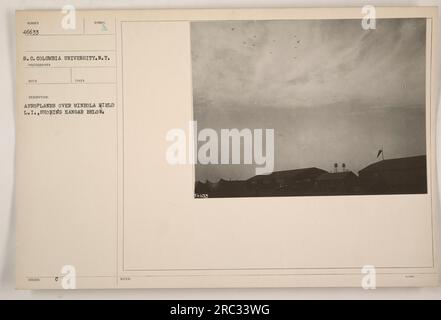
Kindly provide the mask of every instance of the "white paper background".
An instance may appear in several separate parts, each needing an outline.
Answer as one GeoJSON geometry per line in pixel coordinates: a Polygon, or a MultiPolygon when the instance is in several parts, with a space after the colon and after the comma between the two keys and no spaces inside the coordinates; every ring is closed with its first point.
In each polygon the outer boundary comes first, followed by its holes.
{"type": "Polygon", "coordinates": [[[278,0],[274,1],[256,0],[244,0],[168,1],[137,0],[133,1],[109,0],[82,1],[2,0],[0,4],[1,19],[0,46],[0,76],[2,95],[3,100],[0,106],[0,207],[0,299],[85,299],[89,298],[136,299],[345,299],[389,299],[393,298],[404,299],[441,299],[441,288],[423,288],[381,289],[366,291],[362,289],[329,288],[321,289],[317,288],[275,289],[169,289],[121,290],[35,291],[18,291],[14,290],[15,250],[15,237],[14,196],[14,104],[15,55],[15,22],[14,11],[18,9],[56,9],[70,3],[80,9],[121,8],[145,9],[152,8],[213,8],[246,7],[305,7],[318,6],[322,7],[339,6],[361,6],[366,4],[403,6],[410,5],[440,5],[441,1],[330,1],[318,0],[300,1],[278,0]]]}

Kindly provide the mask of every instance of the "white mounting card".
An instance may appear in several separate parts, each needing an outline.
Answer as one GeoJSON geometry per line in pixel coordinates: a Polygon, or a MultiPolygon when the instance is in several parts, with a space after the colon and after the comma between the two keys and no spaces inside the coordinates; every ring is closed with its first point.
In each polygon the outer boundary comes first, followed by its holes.
{"type": "Polygon", "coordinates": [[[17,252],[16,283],[18,289],[200,287],[434,286],[438,284],[438,196],[436,162],[436,135],[438,10],[432,7],[333,8],[174,10],[16,11],[16,172],[17,252]]]}

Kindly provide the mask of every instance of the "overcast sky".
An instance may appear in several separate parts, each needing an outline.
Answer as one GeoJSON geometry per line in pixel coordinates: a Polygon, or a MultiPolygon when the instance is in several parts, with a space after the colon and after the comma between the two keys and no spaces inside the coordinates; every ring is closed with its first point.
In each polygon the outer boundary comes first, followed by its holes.
{"type": "MultiPolygon", "coordinates": [[[[376,30],[362,30],[360,20],[272,21],[244,21],[192,22],[191,29],[194,116],[199,128],[273,128],[275,132],[275,171],[315,166],[330,171],[334,162],[345,162],[348,168],[356,173],[365,166],[375,161],[378,148],[384,147],[385,159],[425,154],[425,19],[389,19],[377,21],[376,30]]],[[[245,179],[254,175],[254,166],[238,165],[196,165],[196,179],[215,181],[219,179],[245,179]]]]}

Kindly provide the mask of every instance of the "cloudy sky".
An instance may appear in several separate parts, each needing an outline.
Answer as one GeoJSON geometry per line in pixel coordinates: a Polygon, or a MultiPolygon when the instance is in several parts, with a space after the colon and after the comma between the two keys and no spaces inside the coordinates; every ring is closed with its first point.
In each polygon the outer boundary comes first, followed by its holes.
{"type": "MultiPolygon", "coordinates": [[[[191,34],[194,116],[199,128],[273,128],[275,132],[275,171],[315,166],[330,171],[334,162],[345,162],[348,169],[356,172],[376,160],[377,150],[383,146],[385,158],[393,158],[425,154],[425,19],[388,19],[377,21],[376,30],[362,30],[360,20],[272,21],[241,21],[195,22],[191,23],[191,34]]],[[[215,181],[219,179],[245,179],[254,175],[254,166],[240,165],[196,165],[196,179],[215,181]]]]}

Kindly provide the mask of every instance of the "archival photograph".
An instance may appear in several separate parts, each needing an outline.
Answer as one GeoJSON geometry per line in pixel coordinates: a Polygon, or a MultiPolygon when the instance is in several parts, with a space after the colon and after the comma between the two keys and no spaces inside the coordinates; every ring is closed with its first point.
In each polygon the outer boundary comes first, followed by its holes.
{"type": "Polygon", "coordinates": [[[377,19],[374,27],[364,28],[360,20],[300,20],[212,21],[191,23],[191,40],[193,103],[193,119],[195,130],[195,163],[194,198],[361,195],[427,194],[425,77],[426,63],[426,20],[417,18],[392,19],[377,19]]]}

